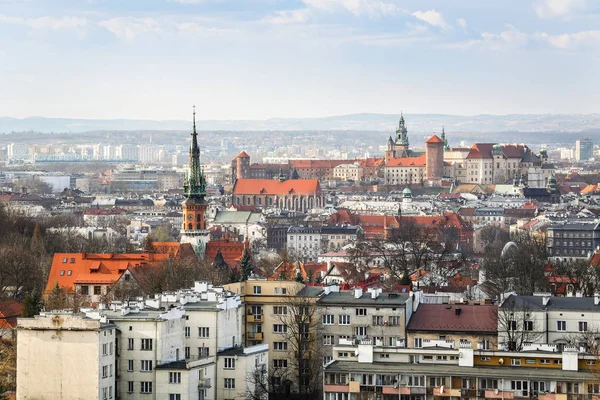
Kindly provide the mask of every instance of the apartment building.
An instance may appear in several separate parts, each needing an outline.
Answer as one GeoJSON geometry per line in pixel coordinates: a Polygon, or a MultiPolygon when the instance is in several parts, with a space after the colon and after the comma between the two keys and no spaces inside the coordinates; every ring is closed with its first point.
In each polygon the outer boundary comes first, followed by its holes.
{"type": "Polygon", "coordinates": [[[472,343],[463,343],[456,347],[439,345],[434,347],[414,349],[402,348],[388,348],[378,345],[371,340],[364,340],[360,342],[334,346],[334,360],[325,366],[324,379],[324,400],[347,400],[370,399],[395,400],[474,399],[528,399],[549,400],[570,399],[593,400],[600,391],[596,358],[592,355],[580,352],[575,348],[565,348],[563,352],[558,352],[556,346],[549,346],[541,351],[536,348],[527,348],[520,352],[475,350],[472,343]]]}
{"type": "Polygon", "coordinates": [[[219,372],[219,378],[216,384],[216,391],[217,399],[230,400],[246,398],[248,394],[252,394],[254,399],[264,398],[266,400],[269,395],[262,390],[267,381],[269,374],[268,344],[264,344],[244,348],[237,347],[224,350],[218,353],[217,368],[219,372]]]}
{"type": "Polygon", "coordinates": [[[393,347],[405,347],[407,314],[410,318],[412,307],[412,300],[407,293],[382,293],[381,289],[370,289],[365,293],[360,287],[352,291],[340,291],[337,285],[324,288],[324,293],[317,302],[321,321],[321,325],[324,365],[333,359],[333,346],[349,342],[358,342],[366,338],[371,338],[378,346],[393,347]]]}
{"type": "Polygon", "coordinates": [[[339,250],[345,245],[353,242],[362,236],[362,228],[355,225],[334,225],[330,226],[309,227],[291,226],[287,232],[287,248],[289,252],[298,256],[302,262],[313,261],[317,261],[319,254],[329,251],[339,250]]]}
{"type": "Polygon", "coordinates": [[[554,224],[548,227],[546,243],[549,257],[558,260],[564,260],[587,259],[595,250],[600,244],[600,224],[596,221],[570,221],[566,222],[554,224]]]}
{"type": "Polygon", "coordinates": [[[424,348],[436,346],[448,346],[456,348],[463,343],[472,343],[475,349],[497,349],[498,313],[498,307],[494,305],[483,305],[459,304],[419,304],[416,310],[412,315],[406,329],[408,338],[406,347],[415,348],[424,348]]]}
{"type": "Polygon", "coordinates": [[[117,399],[116,382],[117,333],[116,326],[104,320],[95,320],[76,315],[62,314],[47,314],[29,318],[18,319],[17,362],[17,399],[63,399],[67,400],[86,399],[117,399]]]}
{"type": "Polygon", "coordinates": [[[593,332],[600,329],[600,294],[590,297],[558,297],[547,294],[539,294],[532,296],[525,296],[511,295],[499,306],[498,317],[498,342],[501,348],[511,349],[532,343],[554,345],[560,350],[567,346],[568,339],[579,336],[585,336],[586,332],[593,332]]]}

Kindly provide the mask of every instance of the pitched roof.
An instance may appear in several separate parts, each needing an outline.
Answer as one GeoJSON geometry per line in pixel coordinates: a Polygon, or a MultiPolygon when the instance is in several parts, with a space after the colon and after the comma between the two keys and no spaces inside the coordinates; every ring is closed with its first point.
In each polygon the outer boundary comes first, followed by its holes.
{"type": "Polygon", "coordinates": [[[245,151],[241,151],[243,152],[240,152],[236,158],[250,158],[250,157],[245,151]]]}
{"type": "Polygon", "coordinates": [[[424,167],[426,164],[426,155],[422,154],[421,156],[415,157],[392,158],[388,160],[385,164],[386,167],[405,166],[424,167]]]}
{"type": "Polygon", "coordinates": [[[7,301],[0,302],[0,329],[11,328],[16,328],[17,322],[17,317],[21,316],[24,308],[22,304],[15,300],[9,300],[7,301]]]}
{"type": "Polygon", "coordinates": [[[229,268],[234,268],[236,265],[238,260],[242,257],[245,246],[245,242],[233,241],[226,239],[219,240],[212,240],[208,242],[206,246],[205,257],[209,263],[213,263],[219,252],[222,258],[229,268]]]}
{"type": "Polygon", "coordinates": [[[498,319],[497,306],[493,305],[433,304],[420,304],[417,309],[413,314],[407,327],[408,331],[456,332],[484,333],[491,334],[497,333],[497,321],[498,319]]]}
{"type": "Polygon", "coordinates": [[[445,142],[435,134],[429,138],[425,143],[434,144],[442,144],[445,142]]]}
{"type": "Polygon", "coordinates": [[[75,290],[75,283],[94,283],[103,284],[116,282],[125,271],[130,268],[152,265],[168,259],[172,255],[168,254],[147,253],[125,254],[89,254],[84,252],[82,253],[55,253],[46,286],[46,292],[50,292],[57,284],[61,287],[71,290],[75,290]]]}
{"type": "Polygon", "coordinates": [[[273,194],[278,195],[301,194],[310,195],[315,194],[320,191],[320,185],[318,180],[298,179],[297,180],[291,179],[279,182],[281,181],[270,179],[238,179],[235,184],[233,191],[234,195],[238,194],[257,195],[261,194],[266,195],[273,194]]]}

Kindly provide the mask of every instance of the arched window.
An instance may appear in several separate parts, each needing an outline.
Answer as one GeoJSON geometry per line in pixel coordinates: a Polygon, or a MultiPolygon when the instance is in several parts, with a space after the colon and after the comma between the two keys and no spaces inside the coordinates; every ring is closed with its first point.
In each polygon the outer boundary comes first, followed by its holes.
{"type": "Polygon", "coordinates": [[[192,229],[192,225],[190,222],[188,225],[188,230],[192,230],[193,228],[192,229]]]}
{"type": "Polygon", "coordinates": [[[199,230],[201,229],[200,224],[197,224],[197,225],[196,229],[199,230]]]}
{"type": "Polygon", "coordinates": [[[199,213],[197,216],[197,221],[200,222],[201,222],[201,216],[199,213]]]}

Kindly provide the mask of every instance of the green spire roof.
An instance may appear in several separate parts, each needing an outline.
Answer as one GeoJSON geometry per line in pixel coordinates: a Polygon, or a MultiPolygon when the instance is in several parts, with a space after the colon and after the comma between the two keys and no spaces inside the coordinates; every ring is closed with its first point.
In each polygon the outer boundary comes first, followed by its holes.
{"type": "Polygon", "coordinates": [[[189,163],[184,182],[184,194],[186,198],[190,198],[203,199],[206,194],[206,181],[200,163],[200,152],[198,144],[195,119],[196,112],[193,106],[193,125],[192,140],[189,152],[189,163]]]}

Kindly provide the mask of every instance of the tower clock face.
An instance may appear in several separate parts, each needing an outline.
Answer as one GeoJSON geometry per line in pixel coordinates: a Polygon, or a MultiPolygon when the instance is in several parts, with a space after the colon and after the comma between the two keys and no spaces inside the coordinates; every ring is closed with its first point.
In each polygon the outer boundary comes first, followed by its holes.
{"type": "Polygon", "coordinates": [[[188,217],[189,220],[192,220],[193,219],[193,215],[191,214],[189,214],[188,217]]]}

